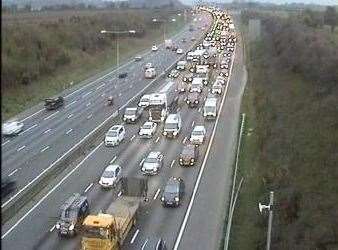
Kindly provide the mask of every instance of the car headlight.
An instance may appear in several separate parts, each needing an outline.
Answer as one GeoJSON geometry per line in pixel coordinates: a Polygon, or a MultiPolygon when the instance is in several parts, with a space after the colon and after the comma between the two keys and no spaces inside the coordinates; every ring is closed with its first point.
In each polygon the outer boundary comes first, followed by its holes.
{"type": "Polygon", "coordinates": [[[146,170],[145,167],[142,167],[142,171],[145,171],[146,170]]]}
{"type": "Polygon", "coordinates": [[[164,197],[161,197],[161,201],[164,201],[165,200],[164,197]]]}
{"type": "Polygon", "coordinates": [[[176,132],[175,130],[173,133],[174,136],[178,134],[177,130],[176,132]]]}
{"type": "Polygon", "coordinates": [[[183,162],[183,159],[181,158],[178,160],[181,162],[183,162]]]}
{"type": "Polygon", "coordinates": [[[71,224],[69,227],[70,232],[71,231],[74,230],[74,224],[71,224]]]}
{"type": "Polygon", "coordinates": [[[187,103],[188,104],[191,102],[188,100],[187,103]]]}
{"type": "Polygon", "coordinates": [[[167,132],[165,131],[164,130],[163,135],[167,135],[167,132]]]}
{"type": "Polygon", "coordinates": [[[196,160],[193,158],[192,157],[190,161],[193,162],[196,160]]]}
{"type": "Polygon", "coordinates": [[[57,223],[55,226],[56,229],[60,229],[60,224],[57,223]]]}
{"type": "Polygon", "coordinates": [[[198,101],[196,99],[195,104],[198,104],[198,101]]]}
{"type": "Polygon", "coordinates": [[[132,121],[135,121],[135,118],[131,118],[132,121]]]}
{"type": "Polygon", "coordinates": [[[175,201],[178,202],[179,201],[179,197],[175,197],[175,201]]]}
{"type": "Polygon", "coordinates": [[[127,120],[125,116],[123,119],[125,122],[127,120]]]}

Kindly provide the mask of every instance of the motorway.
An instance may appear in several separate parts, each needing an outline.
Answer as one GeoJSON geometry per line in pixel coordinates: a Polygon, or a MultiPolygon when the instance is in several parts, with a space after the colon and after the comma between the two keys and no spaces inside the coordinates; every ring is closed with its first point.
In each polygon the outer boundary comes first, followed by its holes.
{"type": "MultiPolygon", "coordinates": [[[[216,240],[213,234],[219,235],[219,230],[209,230],[213,225],[219,225],[223,221],[219,214],[220,206],[225,205],[223,194],[229,184],[228,180],[231,173],[230,165],[237,127],[239,107],[238,99],[243,90],[241,71],[237,69],[244,62],[237,58],[237,49],[233,73],[225,88],[223,88],[224,97],[219,99],[219,104],[222,103],[223,109],[216,121],[204,121],[202,114],[202,104],[196,108],[188,108],[183,99],[184,94],[180,96],[178,111],[181,115],[183,127],[178,137],[172,140],[164,138],[161,133],[163,124],[158,127],[156,135],[149,139],[143,139],[138,136],[138,129],[146,120],[145,116],[135,124],[125,126],[127,133],[124,142],[116,148],[106,148],[103,143],[98,144],[74,169],[69,170],[68,174],[52,181],[44,194],[39,196],[32,202],[31,207],[26,207],[15,217],[2,226],[2,248],[7,249],[79,249],[80,243],[79,235],[73,239],[59,239],[54,226],[58,216],[59,208],[70,195],[76,192],[86,195],[89,201],[92,214],[105,210],[118,194],[114,191],[102,190],[98,183],[99,177],[106,166],[111,162],[118,164],[123,168],[123,175],[133,177],[142,176],[140,169],[140,164],[150,151],[161,151],[164,155],[164,165],[159,174],[148,178],[148,194],[149,200],[141,208],[136,225],[126,239],[123,249],[144,249],[153,241],[157,241],[160,237],[166,240],[168,250],[175,248],[181,231],[183,232],[180,239],[181,243],[178,249],[218,249],[215,243],[209,243],[216,240]],[[199,147],[200,153],[197,163],[192,167],[181,167],[178,163],[178,156],[189,137],[194,125],[205,125],[207,132],[207,140],[199,147]],[[171,176],[181,177],[186,185],[185,196],[180,207],[172,209],[162,207],[160,199],[166,180],[171,176]],[[190,220],[188,213],[190,202],[195,190],[198,190],[196,197],[191,209],[190,220]],[[209,222],[206,215],[218,210],[209,222]],[[196,189],[195,182],[201,181],[200,187],[196,189]],[[226,172],[227,176],[223,176],[225,165],[227,166],[226,172]]],[[[154,92],[164,81],[150,88],[147,92],[154,92]]],[[[208,90],[204,88],[202,96],[202,103],[208,90]]],[[[79,99],[90,90],[80,93],[79,99]]],[[[102,100],[101,107],[105,104],[102,100]]],[[[100,86],[95,84],[96,88],[100,86]]]]}
{"type": "MultiPolygon", "coordinates": [[[[115,71],[110,72],[97,79],[83,85],[64,96],[65,98],[65,106],[55,111],[48,111],[36,108],[34,113],[28,115],[20,120],[25,122],[25,129],[17,137],[7,138],[2,138],[2,176],[8,175],[14,177],[17,181],[18,188],[10,199],[12,199],[25,187],[39,177],[43,171],[83,139],[87,135],[115,112],[119,109],[123,109],[129,102],[131,98],[136,96],[143,88],[154,80],[144,79],[144,72],[143,68],[146,63],[151,62],[156,68],[159,75],[180,57],[176,53],[165,49],[164,45],[160,45],[157,52],[150,51],[143,55],[143,60],[139,62],[130,61],[119,68],[118,72],[128,72],[128,77],[124,79],[118,79],[118,73],[115,71]],[[107,96],[114,95],[115,102],[113,108],[106,105],[107,96]]],[[[186,26],[183,31],[176,35],[173,40],[185,51],[190,47],[193,42],[188,39],[186,43],[180,42],[183,37],[190,38],[192,34],[197,38],[201,36],[200,30],[196,29],[191,33],[186,26]]],[[[203,21],[197,20],[197,26],[209,22],[204,15],[203,21]]],[[[2,208],[7,205],[9,200],[3,201],[2,208]]]]}

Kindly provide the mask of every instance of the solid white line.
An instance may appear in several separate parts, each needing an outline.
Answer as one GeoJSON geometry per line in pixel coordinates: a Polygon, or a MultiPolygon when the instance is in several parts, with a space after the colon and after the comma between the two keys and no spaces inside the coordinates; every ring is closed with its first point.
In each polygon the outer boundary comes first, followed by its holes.
{"type": "Polygon", "coordinates": [[[22,132],[19,134],[21,135],[25,133],[38,126],[39,125],[35,124],[34,125],[22,132]]]}
{"type": "Polygon", "coordinates": [[[135,135],[133,135],[130,140],[131,141],[137,136],[135,135]]]}
{"type": "Polygon", "coordinates": [[[110,161],[111,164],[116,160],[117,156],[113,156],[115,157],[110,161]]]}
{"type": "Polygon", "coordinates": [[[158,196],[160,192],[160,187],[155,194],[154,198],[153,198],[155,201],[158,196]]]}
{"type": "MultiPolygon", "coordinates": [[[[219,119],[227,93],[229,84],[230,76],[229,76],[227,80],[227,83],[220,108],[220,111],[217,116],[216,120],[215,125],[212,132],[211,138],[209,142],[205,156],[201,167],[198,176],[197,180],[195,184],[191,198],[185,215],[179,233],[175,242],[174,249],[175,250],[177,250],[183,235],[185,228],[187,224],[195,197],[205,168],[207,159],[210,151],[211,147],[216,131],[219,119]]],[[[232,72],[232,68],[233,66],[235,53],[234,52],[232,63],[231,61],[230,73],[232,72]]],[[[236,52],[236,47],[235,50],[236,52]]]]}
{"type": "Polygon", "coordinates": [[[51,131],[51,129],[47,129],[47,130],[43,132],[45,134],[51,131]]]}
{"type": "Polygon", "coordinates": [[[70,129],[66,132],[67,135],[72,132],[73,129],[72,128],[70,129]]]}
{"type": "Polygon", "coordinates": [[[121,190],[118,194],[118,198],[119,197],[122,195],[122,191],[121,190]]]}
{"type": "Polygon", "coordinates": [[[90,183],[85,190],[84,193],[88,193],[87,192],[93,185],[93,183],[90,183]]]}
{"type": "Polygon", "coordinates": [[[143,158],[139,165],[139,166],[143,166],[142,165],[145,160],[145,158],[143,158]]]}
{"type": "Polygon", "coordinates": [[[186,136],[183,140],[183,144],[186,142],[187,138],[186,136]]]}
{"type": "Polygon", "coordinates": [[[175,162],[175,160],[173,160],[170,166],[170,168],[172,168],[175,162]]]}
{"type": "Polygon", "coordinates": [[[195,123],[195,121],[193,121],[191,126],[193,127],[195,123]]]}
{"type": "Polygon", "coordinates": [[[56,112],[45,118],[43,119],[46,120],[47,120],[54,116],[58,113],[60,112],[58,111],[56,111],[56,112]]]}
{"type": "MultiPolygon", "coordinates": [[[[101,142],[98,146],[85,157],[77,166],[73,169],[63,178],[44,196],[24,215],[6,232],[1,236],[1,239],[3,239],[17,227],[32,211],[36,208],[57,188],[71,175],[93,154],[101,145],[102,147],[103,142],[101,142]]],[[[44,173],[46,170],[40,174],[40,175],[44,173]]],[[[10,198],[13,199],[14,196],[10,198]]],[[[2,206],[3,207],[5,204],[2,205],[2,206]]],[[[21,191],[24,190],[23,188],[21,191]]],[[[34,178],[33,182],[35,180],[34,178]]]]}
{"type": "Polygon", "coordinates": [[[93,92],[91,91],[89,91],[89,92],[83,95],[82,94],[82,98],[84,98],[93,92]]]}
{"type": "Polygon", "coordinates": [[[143,245],[142,244],[141,250],[144,250],[144,248],[146,245],[149,239],[147,238],[143,245]]]}
{"type": "Polygon", "coordinates": [[[49,232],[53,232],[55,228],[55,224],[49,231],[49,232]]]}
{"type": "Polygon", "coordinates": [[[20,121],[22,122],[30,118],[43,111],[45,109],[42,109],[38,111],[23,119],[20,121]]]}
{"type": "Polygon", "coordinates": [[[3,146],[10,142],[10,140],[5,141],[4,144],[3,142],[1,146],[3,146]]]}
{"type": "Polygon", "coordinates": [[[105,87],[105,83],[103,83],[103,84],[97,87],[96,90],[97,90],[103,87],[104,85],[105,87]]]}
{"type": "Polygon", "coordinates": [[[91,114],[87,116],[87,119],[90,119],[92,116],[92,114],[91,114]]]}
{"type": "Polygon", "coordinates": [[[90,102],[85,106],[87,107],[91,105],[91,102],[90,102]]]}
{"type": "Polygon", "coordinates": [[[156,140],[156,143],[159,141],[160,137],[159,136],[156,140]]]}
{"type": "Polygon", "coordinates": [[[72,115],[74,114],[71,114],[67,116],[68,119],[74,116],[72,115]]]}
{"type": "Polygon", "coordinates": [[[77,102],[77,100],[74,100],[74,101],[65,106],[65,108],[66,108],[73,104],[77,102]]]}
{"type": "Polygon", "coordinates": [[[40,151],[41,153],[47,150],[47,148],[48,150],[50,146],[47,146],[40,151]]]}
{"type": "Polygon", "coordinates": [[[17,169],[13,170],[10,174],[8,174],[9,177],[15,174],[18,170],[19,169],[17,169]]]}
{"type": "Polygon", "coordinates": [[[21,147],[17,149],[17,153],[18,152],[25,148],[27,146],[24,145],[22,146],[21,147]]]}
{"type": "Polygon", "coordinates": [[[131,244],[133,244],[139,232],[139,229],[137,229],[130,243],[131,244]]]}

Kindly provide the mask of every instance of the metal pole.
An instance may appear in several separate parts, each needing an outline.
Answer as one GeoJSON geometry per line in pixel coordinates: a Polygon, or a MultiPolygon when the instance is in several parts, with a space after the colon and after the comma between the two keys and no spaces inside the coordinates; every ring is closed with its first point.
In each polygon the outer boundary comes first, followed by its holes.
{"type": "Polygon", "coordinates": [[[119,67],[119,35],[117,32],[117,71],[119,67]]]}
{"type": "Polygon", "coordinates": [[[269,220],[268,227],[267,238],[266,249],[269,250],[270,250],[271,240],[272,223],[273,219],[273,207],[274,197],[274,193],[272,190],[270,193],[270,199],[269,206],[270,204],[269,215],[269,220]]]}

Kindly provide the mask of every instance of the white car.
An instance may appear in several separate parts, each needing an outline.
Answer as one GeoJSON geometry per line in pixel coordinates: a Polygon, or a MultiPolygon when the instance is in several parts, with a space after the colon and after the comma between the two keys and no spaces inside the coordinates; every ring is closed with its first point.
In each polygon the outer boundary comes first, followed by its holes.
{"type": "Polygon", "coordinates": [[[159,170],[162,168],[163,164],[163,156],[161,152],[157,151],[152,151],[154,152],[150,152],[146,158],[141,162],[142,167],[141,170],[143,174],[148,175],[153,175],[158,174],[159,170]]]}
{"type": "Polygon", "coordinates": [[[105,136],[105,146],[116,146],[121,142],[122,142],[125,136],[125,129],[123,125],[115,125],[109,129],[105,136]]]}
{"type": "Polygon", "coordinates": [[[148,63],[145,65],[145,69],[153,68],[153,67],[152,63],[148,63]]]}
{"type": "Polygon", "coordinates": [[[216,81],[213,85],[211,91],[212,94],[221,94],[222,92],[222,85],[221,83],[216,81]]]}
{"type": "Polygon", "coordinates": [[[155,45],[152,46],[152,51],[155,52],[158,50],[158,47],[155,45]]]}
{"type": "Polygon", "coordinates": [[[147,70],[146,68],[144,75],[146,79],[151,79],[155,78],[157,74],[155,68],[148,68],[147,70]]]}
{"type": "Polygon", "coordinates": [[[155,133],[157,128],[157,124],[154,122],[153,122],[148,121],[144,123],[140,129],[139,134],[142,137],[147,138],[151,138],[155,133]]]}
{"type": "Polygon", "coordinates": [[[206,130],[204,126],[195,126],[191,134],[190,141],[193,144],[197,145],[201,145],[204,141],[206,134],[206,130]]]}
{"type": "Polygon", "coordinates": [[[10,136],[19,134],[23,129],[24,125],[22,122],[16,121],[11,121],[4,123],[2,126],[2,134],[6,136],[10,136]]]}
{"type": "Polygon", "coordinates": [[[183,50],[181,49],[177,49],[176,53],[179,54],[183,54],[183,50]]]}
{"type": "Polygon", "coordinates": [[[139,107],[144,107],[144,108],[149,106],[150,102],[151,95],[146,94],[142,96],[138,104],[139,107]]]}
{"type": "Polygon", "coordinates": [[[108,188],[115,187],[117,183],[121,180],[122,174],[121,167],[118,165],[110,165],[106,167],[100,178],[99,183],[103,188],[108,188]]]}
{"type": "Polygon", "coordinates": [[[222,85],[225,85],[225,78],[222,76],[217,76],[216,79],[215,83],[218,83],[222,85]]]}

